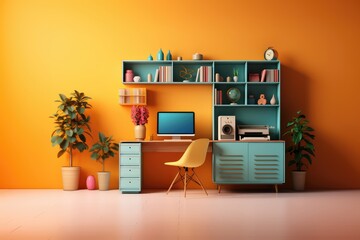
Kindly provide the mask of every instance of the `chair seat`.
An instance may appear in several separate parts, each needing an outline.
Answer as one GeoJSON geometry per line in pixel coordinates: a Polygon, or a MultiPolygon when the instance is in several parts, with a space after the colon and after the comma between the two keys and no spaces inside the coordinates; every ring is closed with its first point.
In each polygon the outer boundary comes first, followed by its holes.
{"type": "Polygon", "coordinates": [[[179,161],[176,161],[172,162],[166,162],[163,164],[171,166],[185,167],[192,168],[199,167],[199,164],[195,164],[187,163],[188,164],[179,161]]]}
{"type": "Polygon", "coordinates": [[[184,186],[184,195],[186,198],[186,190],[188,182],[192,181],[196,183],[201,186],[205,193],[207,194],[206,190],[194,170],[194,168],[200,167],[204,163],[209,143],[209,139],[198,139],[192,142],[185,151],[181,158],[179,160],[171,162],[165,162],[164,165],[174,166],[178,166],[178,172],[172,182],[167,192],[168,193],[171,189],[174,184],[179,181],[182,181],[184,186]],[[192,174],[188,172],[191,170],[192,174]],[[181,172],[184,171],[184,173],[181,172]]]}

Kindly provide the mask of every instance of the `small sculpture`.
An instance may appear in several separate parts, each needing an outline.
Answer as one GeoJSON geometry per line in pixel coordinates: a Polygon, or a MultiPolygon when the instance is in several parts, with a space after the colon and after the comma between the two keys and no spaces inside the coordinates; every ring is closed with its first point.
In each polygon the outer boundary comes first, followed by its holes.
{"type": "Polygon", "coordinates": [[[267,101],[265,97],[265,94],[260,94],[260,98],[258,100],[258,105],[266,105],[267,101]]]}

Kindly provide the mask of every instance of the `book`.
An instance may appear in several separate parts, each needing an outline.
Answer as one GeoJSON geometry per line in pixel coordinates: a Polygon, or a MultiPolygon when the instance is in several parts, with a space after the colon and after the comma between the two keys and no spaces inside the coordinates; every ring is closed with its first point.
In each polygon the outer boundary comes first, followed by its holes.
{"type": "Polygon", "coordinates": [[[199,82],[200,68],[198,68],[196,76],[195,82],[199,82]]]}
{"type": "Polygon", "coordinates": [[[261,73],[261,78],[260,82],[278,82],[279,80],[279,70],[277,69],[263,69],[261,73]]]}
{"type": "Polygon", "coordinates": [[[159,69],[156,69],[154,80],[154,82],[158,82],[159,74],[159,69]]]}

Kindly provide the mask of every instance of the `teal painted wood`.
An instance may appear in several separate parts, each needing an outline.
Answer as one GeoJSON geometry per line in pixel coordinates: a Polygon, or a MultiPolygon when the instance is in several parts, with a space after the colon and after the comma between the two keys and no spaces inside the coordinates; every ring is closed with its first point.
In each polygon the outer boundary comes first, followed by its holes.
{"type": "Polygon", "coordinates": [[[213,143],[213,181],[219,184],[240,183],[244,183],[248,182],[249,175],[248,166],[248,143],[213,143]]]}
{"type": "Polygon", "coordinates": [[[131,155],[122,155],[122,160],[121,158],[122,164],[123,165],[134,165],[136,166],[141,164],[141,156],[131,155]]]}
{"type": "Polygon", "coordinates": [[[125,143],[120,143],[119,166],[120,171],[119,182],[119,188],[122,193],[137,193],[141,192],[141,171],[142,167],[141,158],[141,143],[127,143],[123,142],[125,143]]]}
{"type": "Polygon", "coordinates": [[[285,182],[284,175],[285,168],[284,157],[284,153],[285,151],[284,146],[284,142],[271,142],[267,143],[249,143],[249,183],[259,183],[280,184],[285,182]]]}
{"type": "Polygon", "coordinates": [[[244,82],[239,83],[215,82],[213,85],[213,103],[215,102],[215,96],[217,91],[222,91],[222,104],[213,104],[213,118],[212,138],[215,140],[219,140],[218,135],[218,116],[227,115],[231,115],[236,116],[236,125],[269,125],[270,129],[270,136],[271,140],[277,140],[281,139],[280,119],[281,99],[281,86],[280,65],[280,61],[215,61],[214,64],[217,72],[228,72],[233,68],[239,65],[243,66],[244,72],[244,82]],[[248,78],[249,74],[259,74],[260,80],[263,69],[276,69],[279,71],[278,78],[279,82],[250,82],[248,78]],[[237,105],[230,105],[230,101],[227,99],[226,92],[232,87],[237,87],[241,93],[241,97],[237,103],[237,105]],[[261,94],[264,94],[267,101],[267,105],[258,105],[257,102],[261,94]],[[272,105],[269,103],[273,94],[276,100],[276,104],[272,105]],[[255,104],[248,101],[250,95],[254,96],[255,104]]]}
{"type": "Polygon", "coordinates": [[[130,177],[137,177],[141,176],[140,168],[140,164],[139,166],[130,166],[122,165],[120,171],[121,178],[122,176],[123,178],[130,177]]]}
{"type": "Polygon", "coordinates": [[[121,188],[121,192],[126,193],[137,193],[141,192],[141,179],[139,178],[121,178],[120,182],[121,188]]]}
{"type": "Polygon", "coordinates": [[[218,184],[280,184],[285,182],[284,142],[222,142],[224,143],[214,142],[213,145],[213,181],[218,184]]]}

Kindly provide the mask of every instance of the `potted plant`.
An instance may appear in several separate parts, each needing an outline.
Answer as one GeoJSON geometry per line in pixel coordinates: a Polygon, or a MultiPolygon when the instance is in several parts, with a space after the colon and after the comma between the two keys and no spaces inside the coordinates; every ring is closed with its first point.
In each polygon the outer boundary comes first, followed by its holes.
{"type": "Polygon", "coordinates": [[[233,70],[233,78],[234,82],[237,82],[238,81],[239,69],[235,68],[233,70]]]}
{"type": "Polygon", "coordinates": [[[144,106],[133,106],[131,110],[131,117],[132,121],[135,125],[135,138],[138,140],[144,140],[146,136],[146,129],[145,125],[148,121],[149,113],[148,109],[144,106]]]}
{"type": "Polygon", "coordinates": [[[286,152],[290,154],[291,158],[288,164],[290,166],[295,165],[296,170],[292,172],[293,180],[293,186],[294,190],[304,190],[305,187],[306,171],[303,169],[308,167],[307,163],[311,165],[312,163],[312,157],[315,157],[315,150],[313,142],[315,136],[312,132],[315,130],[309,126],[309,121],[307,120],[305,115],[298,111],[296,116],[292,120],[288,122],[286,126],[287,130],[284,135],[291,135],[291,144],[286,148],[286,152]]]}
{"type": "Polygon", "coordinates": [[[57,155],[58,158],[62,156],[65,152],[69,154],[69,167],[62,167],[63,190],[78,190],[80,171],[80,166],[73,166],[73,151],[76,150],[82,152],[87,149],[86,139],[85,134],[90,135],[91,130],[89,125],[90,117],[85,114],[86,109],[93,107],[88,102],[91,98],[82,93],[75,90],[69,98],[63,94],[59,94],[60,100],[56,100],[59,104],[56,113],[49,117],[54,118],[55,129],[51,136],[51,140],[52,146],[59,145],[60,149],[57,155]]]}
{"type": "Polygon", "coordinates": [[[102,165],[102,171],[98,173],[98,180],[99,190],[107,190],[109,189],[110,177],[110,172],[106,171],[105,170],[105,160],[110,157],[114,157],[116,152],[120,149],[117,143],[116,144],[110,135],[110,137],[106,137],[103,133],[99,132],[98,137],[98,141],[91,146],[90,152],[92,152],[91,157],[93,159],[101,163],[102,165]]]}

